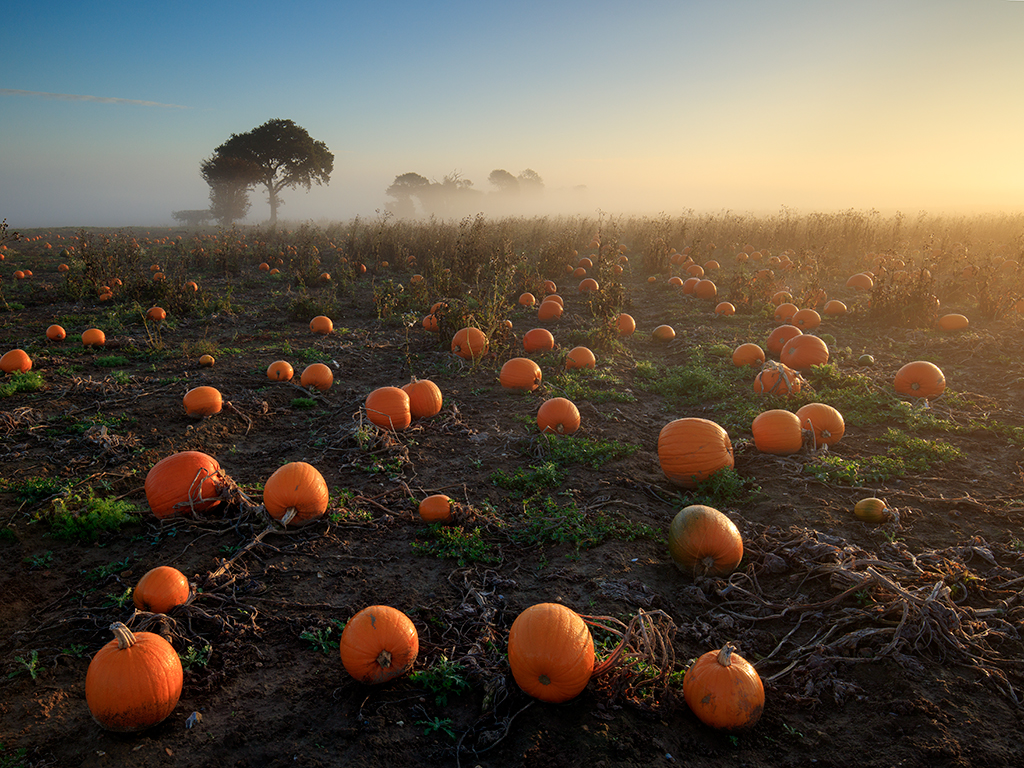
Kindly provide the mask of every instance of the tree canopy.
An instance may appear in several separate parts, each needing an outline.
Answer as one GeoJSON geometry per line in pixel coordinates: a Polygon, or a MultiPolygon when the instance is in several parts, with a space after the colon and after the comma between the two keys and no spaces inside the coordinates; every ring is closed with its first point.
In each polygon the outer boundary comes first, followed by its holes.
{"type": "MultiPolygon", "coordinates": [[[[397,216],[407,218],[415,217],[419,213],[429,216],[449,217],[469,214],[485,203],[485,194],[473,187],[473,182],[462,177],[460,172],[454,171],[439,181],[432,181],[417,173],[410,172],[398,175],[385,193],[394,200],[388,204],[388,209],[397,216]]],[[[486,196],[494,204],[500,205],[499,200],[508,200],[520,195],[537,195],[543,192],[544,184],[539,174],[528,168],[516,176],[503,169],[495,169],[488,175],[488,181],[498,190],[486,196]]]]}
{"type": "MultiPolygon", "coordinates": [[[[227,211],[237,210],[239,186],[246,193],[251,186],[263,185],[267,190],[271,222],[276,222],[278,209],[283,203],[279,195],[283,189],[304,186],[308,191],[314,182],[320,185],[328,183],[333,170],[334,156],[323,142],[312,139],[305,129],[295,124],[292,120],[273,119],[246,133],[233,135],[225,142],[215,149],[213,156],[202,163],[203,176],[211,186],[211,199],[213,206],[217,205],[216,195],[221,195],[227,211]]],[[[247,194],[244,207],[248,209],[247,194]]]]}

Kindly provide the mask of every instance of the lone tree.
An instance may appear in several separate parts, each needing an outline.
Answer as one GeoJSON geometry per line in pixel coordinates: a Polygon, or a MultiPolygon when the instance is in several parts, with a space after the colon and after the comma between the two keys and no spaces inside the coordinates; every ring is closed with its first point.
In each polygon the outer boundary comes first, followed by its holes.
{"type": "Polygon", "coordinates": [[[201,174],[210,187],[210,206],[209,217],[214,218],[223,226],[230,226],[235,220],[244,219],[250,207],[248,195],[249,187],[261,181],[262,175],[260,168],[253,162],[236,157],[217,154],[201,163],[201,174]]]}
{"type": "Polygon", "coordinates": [[[328,183],[333,169],[334,156],[323,142],[312,139],[307,131],[290,120],[273,119],[246,133],[234,134],[214,151],[214,155],[203,163],[204,175],[207,164],[213,163],[215,168],[226,157],[242,162],[247,171],[241,172],[242,177],[251,170],[252,179],[246,183],[245,191],[251,186],[262,185],[266,187],[270,209],[270,222],[276,224],[278,207],[282,204],[280,193],[283,189],[303,185],[308,191],[314,181],[319,185],[328,183]]]}

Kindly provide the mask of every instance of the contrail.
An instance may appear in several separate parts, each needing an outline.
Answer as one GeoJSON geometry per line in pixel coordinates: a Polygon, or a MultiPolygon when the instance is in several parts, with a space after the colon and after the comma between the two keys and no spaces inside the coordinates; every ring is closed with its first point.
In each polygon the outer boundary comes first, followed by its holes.
{"type": "Polygon", "coordinates": [[[139,100],[111,97],[101,97],[88,95],[62,94],[11,89],[0,89],[0,96],[33,96],[48,99],[75,101],[84,101],[117,104],[128,104],[179,109],[189,109],[186,106],[139,100]]]}

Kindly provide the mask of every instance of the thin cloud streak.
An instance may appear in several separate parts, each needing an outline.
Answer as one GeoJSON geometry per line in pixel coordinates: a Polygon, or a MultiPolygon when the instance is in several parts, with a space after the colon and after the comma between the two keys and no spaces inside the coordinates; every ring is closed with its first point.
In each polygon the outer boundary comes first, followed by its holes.
{"type": "Polygon", "coordinates": [[[0,89],[0,96],[33,96],[47,99],[71,101],[83,101],[114,104],[127,104],[178,109],[190,109],[185,106],[148,101],[111,97],[101,97],[88,95],[62,94],[11,89],[0,89]]]}

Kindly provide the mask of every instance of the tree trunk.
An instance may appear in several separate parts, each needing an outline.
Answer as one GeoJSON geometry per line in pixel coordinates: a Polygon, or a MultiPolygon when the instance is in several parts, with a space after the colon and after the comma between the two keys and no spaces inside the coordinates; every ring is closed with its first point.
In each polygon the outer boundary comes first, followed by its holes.
{"type": "Polygon", "coordinates": [[[277,220],[277,211],[279,203],[277,192],[272,184],[267,184],[268,194],[268,198],[270,206],[270,224],[276,224],[277,220]]]}

